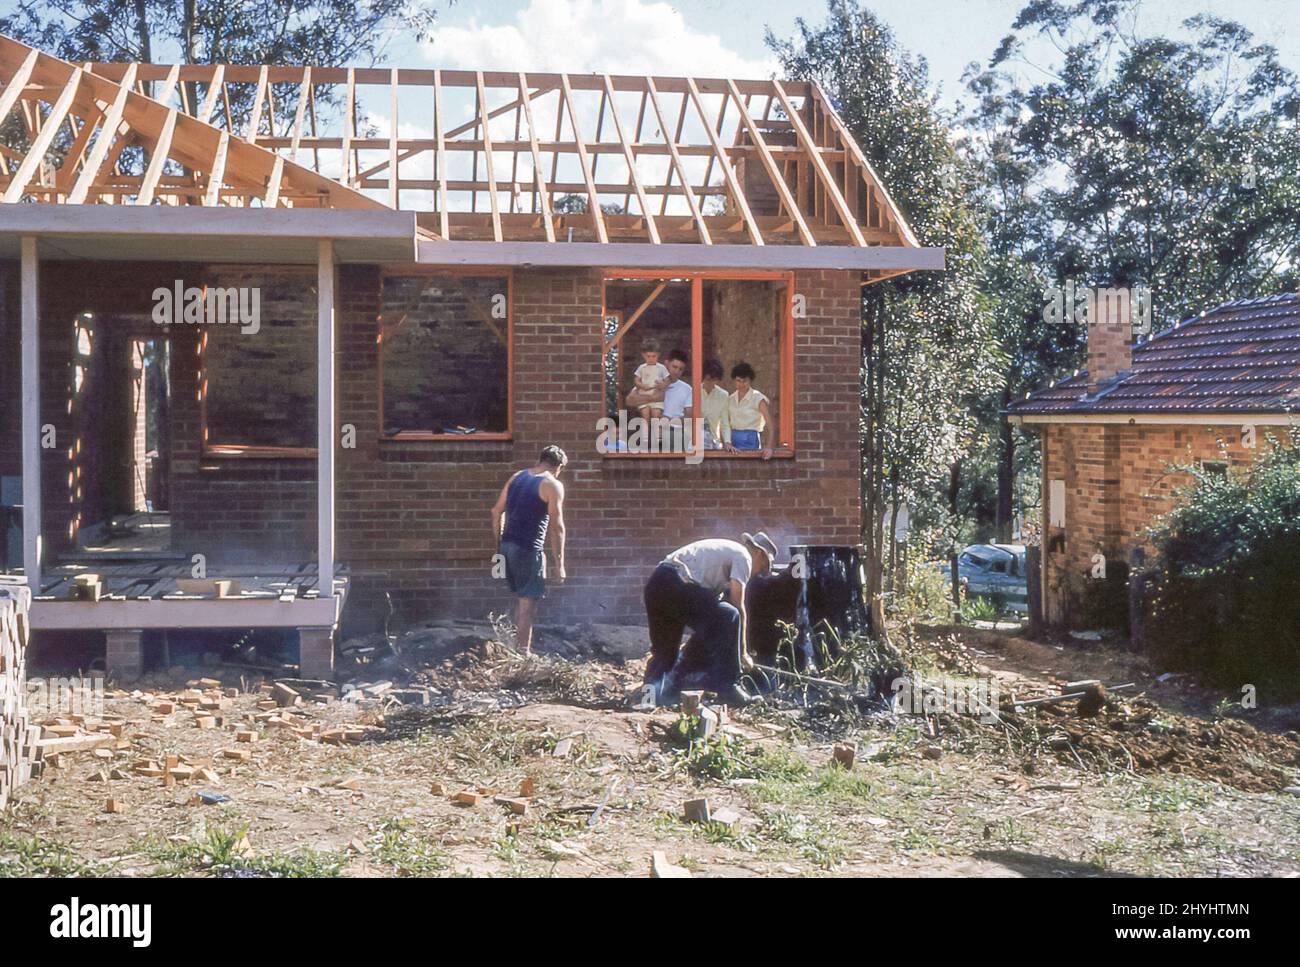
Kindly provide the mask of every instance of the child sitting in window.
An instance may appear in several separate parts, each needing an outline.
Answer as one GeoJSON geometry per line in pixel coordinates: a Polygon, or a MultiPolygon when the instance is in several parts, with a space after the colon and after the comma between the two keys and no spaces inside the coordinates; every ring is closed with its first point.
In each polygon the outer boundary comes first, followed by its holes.
{"type": "Polygon", "coordinates": [[[752,366],[745,362],[739,362],[731,369],[731,377],[736,390],[729,395],[728,406],[728,417],[732,447],[737,450],[762,450],[764,459],[771,458],[772,446],[763,447],[761,434],[766,430],[770,418],[768,398],[752,386],[756,374],[752,366]]]}
{"type": "Polygon", "coordinates": [[[659,349],[657,341],[650,339],[642,341],[641,350],[643,361],[634,372],[634,382],[633,393],[639,391],[643,394],[660,392],[658,400],[645,403],[637,406],[638,413],[644,419],[648,420],[654,417],[662,416],[664,405],[661,391],[667,386],[670,374],[666,366],[659,362],[659,349]]]}

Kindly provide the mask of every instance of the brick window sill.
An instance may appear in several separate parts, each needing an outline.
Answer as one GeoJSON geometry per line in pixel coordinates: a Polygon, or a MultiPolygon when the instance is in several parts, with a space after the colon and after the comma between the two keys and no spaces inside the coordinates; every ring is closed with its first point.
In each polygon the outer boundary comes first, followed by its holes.
{"type": "Polygon", "coordinates": [[[315,460],[319,453],[316,448],[290,448],[251,446],[205,446],[201,455],[201,459],[230,460],[262,459],[315,460]]]}
{"type": "Polygon", "coordinates": [[[512,433],[490,432],[467,434],[444,434],[409,431],[405,431],[394,434],[379,437],[379,443],[442,442],[469,443],[480,442],[491,442],[500,443],[513,441],[512,433]]]}
{"type": "MultiPolygon", "coordinates": [[[[664,459],[683,460],[698,455],[678,452],[656,453],[617,451],[600,454],[602,459],[635,461],[640,460],[660,460],[664,459]]],[[[707,460],[764,460],[762,451],[742,451],[732,452],[713,450],[706,450],[703,457],[707,460]]],[[[793,459],[795,454],[792,449],[785,447],[778,447],[773,449],[770,460],[793,459]]]]}

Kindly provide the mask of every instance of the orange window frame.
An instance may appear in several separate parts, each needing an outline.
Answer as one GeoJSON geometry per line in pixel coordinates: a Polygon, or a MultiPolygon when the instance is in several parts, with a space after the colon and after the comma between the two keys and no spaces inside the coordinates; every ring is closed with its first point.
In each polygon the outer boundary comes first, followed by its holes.
{"type": "MultiPolygon", "coordinates": [[[[792,458],[795,453],[794,416],[794,318],[795,272],[766,270],[744,271],[718,270],[698,270],[686,271],[631,269],[608,269],[602,273],[602,312],[597,341],[597,349],[601,363],[601,412],[605,415],[603,378],[605,358],[605,321],[612,313],[622,315],[620,310],[610,311],[605,301],[605,292],[610,281],[689,281],[691,285],[691,373],[693,396],[693,413],[702,414],[701,392],[703,359],[703,282],[713,280],[736,281],[776,281],[785,283],[786,291],[780,323],[780,388],[779,424],[782,438],[772,446],[772,458],[792,458]]],[[[681,453],[653,453],[609,452],[601,456],[612,459],[682,459],[681,453]]],[[[710,459],[762,459],[762,451],[741,451],[703,450],[704,457],[710,459]]],[[[613,347],[621,353],[621,338],[613,347]]]]}
{"type": "Polygon", "coordinates": [[[381,298],[383,281],[390,277],[407,278],[416,276],[453,279],[471,277],[505,277],[507,284],[507,312],[505,341],[507,353],[507,373],[506,377],[507,397],[507,426],[505,431],[479,432],[471,434],[437,433],[426,431],[400,431],[395,434],[384,434],[384,382],[382,318],[377,318],[376,338],[378,383],[377,434],[380,442],[441,441],[470,442],[500,442],[513,440],[514,394],[514,308],[513,291],[514,273],[512,268],[436,266],[418,266],[382,270],[380,282],[381,298]]]}

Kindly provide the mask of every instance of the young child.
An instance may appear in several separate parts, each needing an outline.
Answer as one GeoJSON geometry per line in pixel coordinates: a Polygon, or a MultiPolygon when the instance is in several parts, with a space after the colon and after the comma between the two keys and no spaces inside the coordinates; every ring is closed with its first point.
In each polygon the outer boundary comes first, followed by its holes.
{"type": "MultiPolygon", "coordinates": [[[[643,363],[637,367],[634,373],[634,390],[649,392],[663,389],[668,383],[670,374],[666,366],[659,362],[659,347],[657,341],[649,338],[642,342],[641,348],[643,363]]],[[[662,415],[664,404],[661,398],[657,401],[638,406],[638,413],[644,419],[648,420],[662,415]]]]}
{"type": "Polygon", "coordinates": [[[752,366],[745,362],[739,362],[732,368],[731,375],[735,388],[728,401],[728,414],[732,447],[737,450],[763,450],[764,460],[772,456],[771,446],[763,447],[761,435],[766,429],[770,418],[768,398],[752,386],[756,374],[752,366]]]}

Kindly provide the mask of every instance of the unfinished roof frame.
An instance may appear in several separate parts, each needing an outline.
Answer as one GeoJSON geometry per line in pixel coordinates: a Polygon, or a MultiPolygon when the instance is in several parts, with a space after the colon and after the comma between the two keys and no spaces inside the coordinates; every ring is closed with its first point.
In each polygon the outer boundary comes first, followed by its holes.
{"type": "Polygon", "coordinates": [[[721,244],[919,248],[903,216],[820,89],[805,81],[416,69],[93,63],[79,68],[0,35],[0,118],[21,103],[34,128],[16,169],[0,159],[0,186],[7,201],[257,207],[407,208],[416,211],[424,237],[448,241],[561,241],[721,244]],[[388,123],[358,126],[359,89],[380,89],[388,123]],[[569,213],[556,213],[555,200],[567,194],[574,199],[569,213]],[[65,120],[72,145],[54,144],[65,120]],[[127,148],[140,156],[124,163],[127,148]],[[626,124],[636,103],[635,126],[626,124]]]}

